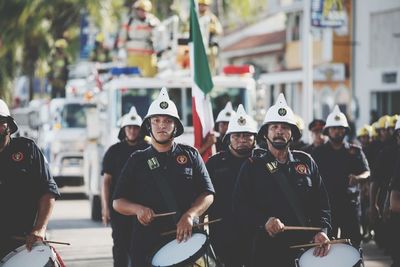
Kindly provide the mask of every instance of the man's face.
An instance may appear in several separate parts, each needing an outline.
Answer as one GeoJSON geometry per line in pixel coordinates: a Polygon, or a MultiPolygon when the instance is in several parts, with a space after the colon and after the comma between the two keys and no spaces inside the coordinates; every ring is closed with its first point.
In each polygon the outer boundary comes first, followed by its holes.
{"type": "Polygon", "coordinates": [[[290,125],[286,123],[270,123],[270,124],[267,129],[267,138],[273,142],[280,143],[288,143],[292,137],[292,131],[290,125]]]}
{"type": "Polygon", "coordinates": [[[383,128],[379,128],[378,130],[377,128],[377,132],[380,140],[383,141],[387,140],[388,136],[388,132],[387,129],[383,128]]]}
{"type": "Polygon", "coordinates": [[[311,131],[311,136],[314,144],[319,145],[323,144],[325,142],[325,138],[323,134],[322,133],[322,129],[314,129],[312,130],[311,131]]]}
{"type": "Polygon", "coordinates": [[[173,132],[176,126],[175,121],[172,117],[164,115],[157,115],[150,118],[150,121],[152,133],[156,139],[157,140],[161,142],[164,142],[170,139],[173,132]]]}
{"type": "Polygon", "coordinates": [[[221,135],[225,135],[226,131],[227,131],[229,122],[219,122],[218,125],[218,131],[221,135]]]}
{"type": "Polygon", "coordinates": [[[139,18],[142,19],[146,18],[146,11],[144,9],[140,8],[135,8],[136,13],[139,18]]]}
{"type": "Polygon", "coordinates": [[[202,4],[200,4],[198,5],[199,11],[200,14],[204,14],[208,9],[208,5],[202,4]]]}
{"type": "Polygon", "coordinates": [[[7,131],[8,125],[8,119],[4,117],[0,116],[0,135],[2,135],[7,131]]]}
{"type": "Polygon", "coordinates": [[[368,145],[369,141],[369,136],[367,135],[361,135],[363,136],[359,136],[358,139],[360,142],[362,146],[364,146],[368,145]]]}
{"type": "Polygon", "coordinates": [[[328,135],[330,140],[335,143],[340,143],[342,142],[344,138],[346,133],[346,129],[343,127],[329,127],[328,130],[328,135]]]}
{"type": "Polygon", "coordinates": [[[9,136],[8,119],[0,116],[0,148],[1,150],[4,146],[7,139],[7,136],[9,136]]]}
{"type": "Polygon", "coordinates": [[[124,127],[125,134],[127,141],[133,142],[138,138],[140,131],[140,127],[135,125],[129,125],[124,127]]]}
{"type": "Polygon", "coordinates": [[[236,133],[231,133],[230,136],[230,144],[233,149],[234,150],[238,153],[241,154],[246,154],[250,152],[253,147],[255,140],[254,134],[243,132],[240,132],[236,133]]]}

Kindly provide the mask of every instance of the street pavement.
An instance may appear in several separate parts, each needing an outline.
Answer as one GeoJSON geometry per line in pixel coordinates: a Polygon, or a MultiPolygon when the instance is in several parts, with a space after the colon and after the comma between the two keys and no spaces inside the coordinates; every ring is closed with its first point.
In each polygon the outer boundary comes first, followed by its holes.
{"type": "MultiPolygon", "coordinates": [[[[67,267],[108,267],[113,266],[112,255],[112,249],[111,228],[105,227],[99,222],[94,222],[90,220],[90,205],[88,200],[84,199],[74,199],[72,200],[60,200],[56,202],[56,206],[49,224],[49,239],[51,240],[67,242],[71,243],[71,246],[55,245],[54,246],[61,256],[67,267]]],[[[390,258],[377,248],[374,242],[370,241],[362,246],[363,250],[365,267],[389,267],[391,263],[390,258]]]]}

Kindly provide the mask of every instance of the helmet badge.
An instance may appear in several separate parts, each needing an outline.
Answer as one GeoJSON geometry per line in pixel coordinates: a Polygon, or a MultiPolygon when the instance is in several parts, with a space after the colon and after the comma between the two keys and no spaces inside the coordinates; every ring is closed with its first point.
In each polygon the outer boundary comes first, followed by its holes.
{"type": "Polygon", "coordinates": [[[338,115],[337,114],[334,118],[335,121],[340,121],[340,116],[338,115]]]}
{"type": "Polygon", "coordinates": [[[284,108],[279,108],[278,113],[280,116],[285,116],[287,114],[287,110],[284,108]]]}
{"type": "Polygon", "coordinates": [[[246,124],[246,119],[244,117],[240,116],[237,121],[238,125],[243,126],[246,124]]]}
{"type": "Polygon", "coordinates": [[[160,108],[163,109],[167,109],[169,105],[168,104],[166,101],[162,101],[160,104],[160,108]]]}

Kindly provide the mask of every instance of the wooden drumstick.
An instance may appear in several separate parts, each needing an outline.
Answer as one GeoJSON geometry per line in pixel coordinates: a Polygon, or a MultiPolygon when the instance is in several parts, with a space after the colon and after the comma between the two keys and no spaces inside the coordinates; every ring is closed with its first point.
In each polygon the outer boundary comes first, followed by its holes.
{"type": "MultiPolygon", "coordinates": [[[[206,225],[218,222],[222,220],[222,218],[218,218],[220,219],[217,219],[210,221],[193,225],[193,228],[206,225]]],[[[172,234],[177,232],[177,230],[173,230],[169,231],[161,233],[161,236],[164,236],[172,234]]]]}
{"type": "MultiPolygon", "coordinates": [[[[45,240],[44,240],[41,242],[54,244],[65,245],[71,245],[70,243],[57,241],[45,240]]],[[[19,240],[24,241],[27,239],[25,237],[17,236],[16,236],[11,237],[15,240],[19,240]]]]}
{"type": "Polygon", "coordinates": [[[156,214],[153,216],[154,218],[168,216],[177,214],[176,213],[176,211],[172,212],[162,213],[156,214]]]}
{"type": "Polygon", "coordinates": [[[292,230],[296,230],[313,231],[320,231],[323,229],[321,228],[315,227],[311,227],[295,226],[284,226],[284,231],[292,230]]]}
{"type": "Polygon", "coordinates": [[[300,245],[290,246],[290,248],[300,248],[313,247],[322,246],[326,244],[331,244],[346,243],[350,243],[350,239],[339,239],[335,240],[331,240],[331,241],[315,243],[305,244],[300,245]]]}

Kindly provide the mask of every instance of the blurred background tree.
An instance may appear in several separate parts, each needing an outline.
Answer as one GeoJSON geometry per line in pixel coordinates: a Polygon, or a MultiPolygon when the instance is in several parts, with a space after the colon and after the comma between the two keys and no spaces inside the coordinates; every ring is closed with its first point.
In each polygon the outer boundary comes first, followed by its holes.
{"type": "MultiPolygon", "coordinates": [[[[34,77],[44,78],[48,69],[47,59],[54,48],[54,42],[60,38],[66,39],[68,43],[67,52],[73,63],[79,52],[79,26],[82,12],[86,11],[94,22],[100,31],[107,32],[117,31],[122,16],[127,12],[134,1],[129,0],[14,0],[12,1],[0,1],[0,27],[1,31],[0,40],[0,97],[10,100],[13,78],[26,74],[30,82],[29,99],[33,98],[33,81],[34,77]]],[[[214,9],[221,18],[226,18],[226,22],[222,21],[225,26],[234,27],[255,19],[262,9],[265,5],[265,1],[251,0],[215,0],[214,9]]],[[[189,1],[185,0],[153,0],[153,12],[161,19],[167,18],[179,9],[171,10],[172,5],[186,6],[189,1]]]]}

